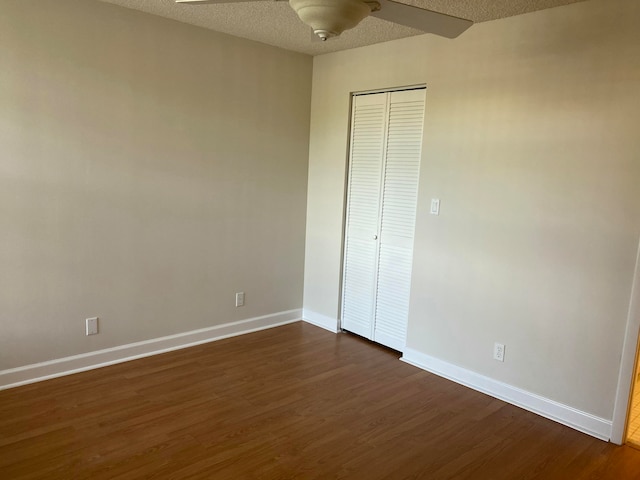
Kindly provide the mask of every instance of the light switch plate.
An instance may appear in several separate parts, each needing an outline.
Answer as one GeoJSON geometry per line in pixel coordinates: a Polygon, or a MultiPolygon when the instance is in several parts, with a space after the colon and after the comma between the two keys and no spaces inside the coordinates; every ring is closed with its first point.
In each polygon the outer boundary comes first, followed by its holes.
{"type": "Polygon", "coordinates": [[[431,203],[430,214],[435,215],[439,215],[440,205],[440,199],[433,198],[435,199],[431,199],[431,203]]]}

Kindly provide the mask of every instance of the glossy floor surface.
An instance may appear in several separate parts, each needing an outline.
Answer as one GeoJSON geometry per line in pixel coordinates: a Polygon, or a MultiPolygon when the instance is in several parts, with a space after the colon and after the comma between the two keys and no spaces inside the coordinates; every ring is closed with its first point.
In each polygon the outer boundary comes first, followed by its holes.
{"type": "Polygon", "coordinates": [[[347,334],[335,335],[305,323],[295,324],[0,392],[0,478],[5,479],[263,479],[489,479],[493,480],[556,479],[640,479],[640,450],[608,444],[523,410],[415,368],[398,360],[398,354],[347,334]]]}
{"type": "Polygon", "coordinates": [[[633,444],[636,448],[640,448],[640,373],[636,373],[637,376],[633,390],[627,428],[627,442],[633,444]]]}

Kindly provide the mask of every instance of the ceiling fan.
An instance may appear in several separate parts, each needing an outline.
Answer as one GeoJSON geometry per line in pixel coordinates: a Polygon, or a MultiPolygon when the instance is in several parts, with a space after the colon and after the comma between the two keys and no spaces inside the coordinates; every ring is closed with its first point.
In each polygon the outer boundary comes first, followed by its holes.
{"type": "MultiPolygon", "coordinates": [[[[323,41],[329,38],[339,36],[343,31],[355,27],[365,18],[370,15],[381,19],[449,38],[457,37],[472,25],[472,21],[420,8],[390,0],[288,0],[290,5],[296,12],[301,20],[312,28],[315,34],[323,41]]],[[[178,4],[208,4],[245,2],[257,0],[175,0],[178,4]]]]}

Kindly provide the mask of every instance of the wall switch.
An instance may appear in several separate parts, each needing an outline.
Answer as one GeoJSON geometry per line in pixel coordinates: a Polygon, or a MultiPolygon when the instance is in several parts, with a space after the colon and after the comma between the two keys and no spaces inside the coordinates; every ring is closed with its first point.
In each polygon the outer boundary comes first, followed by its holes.
{"type": "Polygon", "coordinates": [[[494,351],[493,358],[498,361],[503,362],[504,362],[505,348],[505,344],[495,343],[494,346],[494,351]]]}
{"type": "Polygon", "coordinates": [[[435,215],[439,215],[440,203],[440,199],[434,199],[436,198],[432,199],[431,200],[430,214],[435,215]]]}
{"type": "Polygon", "coordinates": [[[244,306],[245,300],[245,293],[243,292],[240,292],[236,293],[236,307],[239,307],[244,306]]]}
{"type": "Polygon", "coordinates": [[[98,317],[93,317],[91,318],[87,318],[86,321],[86,335],[93,335],[98,334],[98,317]]]}

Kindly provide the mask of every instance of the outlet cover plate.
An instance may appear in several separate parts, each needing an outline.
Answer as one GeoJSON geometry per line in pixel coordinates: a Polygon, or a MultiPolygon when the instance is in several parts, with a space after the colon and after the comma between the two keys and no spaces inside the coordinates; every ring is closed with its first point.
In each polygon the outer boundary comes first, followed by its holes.
{"type": "Polygon", "coordinates": [[[245,293],[243,292],[240,292],[236,293],[236,307],[239,307],[244,306],[245,300],[245,293]]]}
{"type": "Polygon", "coordinates": [[[87,318],[86,321],[86,335],[93,335],[98,334],[98,317],[93,317],[91,318],[87,318]]]}

